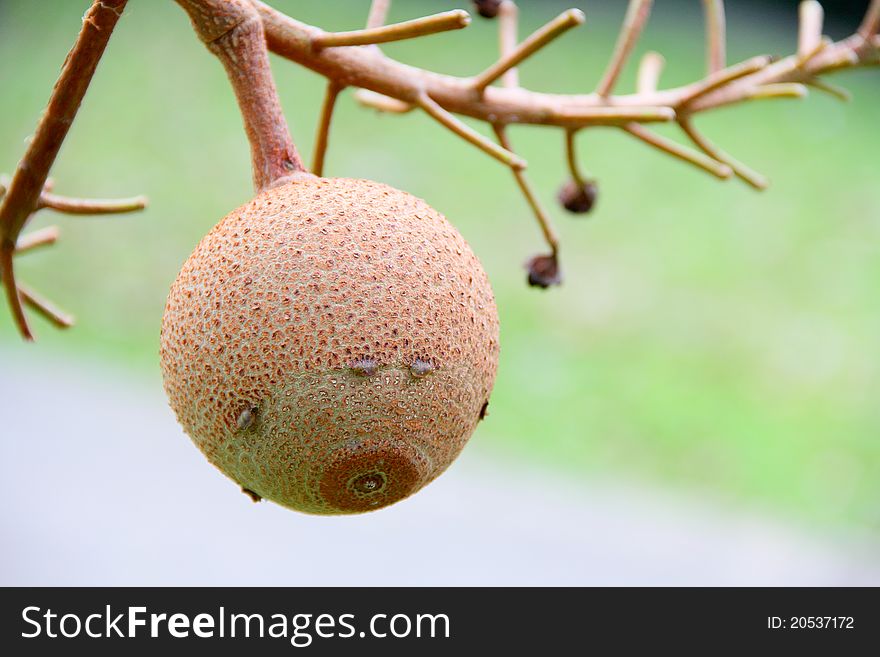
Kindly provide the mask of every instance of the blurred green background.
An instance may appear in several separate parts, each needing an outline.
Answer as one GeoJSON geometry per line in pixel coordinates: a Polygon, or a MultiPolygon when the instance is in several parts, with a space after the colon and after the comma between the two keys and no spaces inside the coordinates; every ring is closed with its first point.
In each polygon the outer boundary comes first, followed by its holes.
{"type": "MultiPolygon", "coordinates": [[[[718,143],[772,178],[772,188],[760,194],[735,181],[724,183],[658,153],[612,129],[585,130],[578,141],[582,162],[599,180],[602,198],[589,220],[566,215],[553,200],[566,174],[561,131],[543,128],[512,128],[514,146],[530,161],[529,175],[562,232],[565,286],[547,291],[526,288],[522,262],[543,248],[536,226],[508,171],[421,115],[383,116],[356,106],[350,90],[341,99],[331,138],[327,174],[377,179],[424,198],[456,224],[480,257],[493,282],[502,322],[502,362],[489,416],[470,447],[501,458],[519,458],[585,478],[614,477],[650,483],[779,514],[820,529],[847,526],[880,532],[880,187],[878,178],[880,79],[876,70],[843,73],[834,80],[852,89],[856,101],[844,105],[815,91],[807,101],[763,101],[702,115],[697,124],[718,143]]],[[[182,11],[169,1],[131,0],[53,172],[59,194],[106,197],[148,194],[152,205],[143,215],[75,219],[41,212],[31,227],[57,223],[64,231],[59,245],[19,259],[20,277],[78,316],[78,326],[62,334],[35,318],[39,344],[19,348],[114,361],[160,385],[157,358],[159,323],[168,286],[194,245],[226,212],[251,198],[249,152],[223,69],[195,38],[182,11]]],[[[66,0],[4,1],[0,2],[0,170],[12,171],[35,124],[88,3],[66,0]]],[[[611,50],[626,3],[579,0],[588,22],[521,67],[522,84],[545,91],[584,92],[594,87],[611,50]]],[[[663,85],[680,85],[703,74],[703,35],[698,3],[661,0],[637,53],[657,49],[668,58],[663,85]]],[[[479,71],[495,57],[495,25],[477,18],[468,30],[387,46],[386,53],[412,64],[463,76],[479,71]]],[[[730,61],[760,53],[787,54],[796,46],[796,3],[771,11],[735,0],[728,3],[730,61]]],[[[272,59],[282,101],[300,150],[309,156],[323,89],[323,79],[295,65],[272,59]]],[[[275,7],[326,29],[353,29],[365,22],[368,0],[274,0],[275,7]]],[[[522,37],[569,5],[521,1],[522,37]]],[[[397,0],[390,19],[400,20],[468,3],[397,0]]],[[[17,341],[7,314],[0,315],[0,340],[8,347],[17,341]]],[[[827,28],[838,39],[855,28],[842,20],[827,28]]],[[[635,67],[630,65],[618,89],[631,90],[635,67]]]]}

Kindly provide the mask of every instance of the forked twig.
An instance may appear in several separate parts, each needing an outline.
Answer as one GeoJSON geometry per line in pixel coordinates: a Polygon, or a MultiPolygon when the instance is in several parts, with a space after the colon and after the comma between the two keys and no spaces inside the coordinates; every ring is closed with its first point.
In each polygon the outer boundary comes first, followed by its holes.
{"type": "MultiPolygon", "coordinates": [[[[0,276],[12,314],[19,332],[25,340],[34,340],[21,302],[61,322],[62,315],[53,312],[51,304],[35,297],[30,291],[23,292],[15,277],[13,257],[19,249],[19,235],[44,195],[48,174],[72,123],[115,26],[128,0],[99,0],[94,2],[83,18],[82,27],[75,43],[68,55],[45,110],[25,153],[10,181],[0,202],[0,276]]],[[[39,239],[34,238],[31,247],[52,242],[44,235],[39,239]]]]}

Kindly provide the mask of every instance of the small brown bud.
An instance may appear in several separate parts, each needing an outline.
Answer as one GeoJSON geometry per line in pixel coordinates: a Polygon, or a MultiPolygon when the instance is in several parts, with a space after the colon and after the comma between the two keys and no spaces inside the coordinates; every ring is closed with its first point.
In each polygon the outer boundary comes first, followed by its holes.
{"type": "Polygon", "coordinates": [[[498,14],[502,0],[472,0],[475,8],[479,15],[485,18],[495,18],[498,14]]]}
{"type": "Polygon", "coordinates": [[[528,285],[537,287],[544,288],[561,284],[562,280],[561,274],[557,259],[555,255],[539,255],[530,259],[526,264],[526,268],[528,272],[528,285]]]}
{"type": "Polygon", "coordinates": [[[563,207],[570,212],[577,214],[589,213],[593,208],[597,199],[598,189],[596,183],[592,181],[585,181],[582,185],[573,180],[568,180],[560,189],[558,193],[558,200],[563,207]]]}

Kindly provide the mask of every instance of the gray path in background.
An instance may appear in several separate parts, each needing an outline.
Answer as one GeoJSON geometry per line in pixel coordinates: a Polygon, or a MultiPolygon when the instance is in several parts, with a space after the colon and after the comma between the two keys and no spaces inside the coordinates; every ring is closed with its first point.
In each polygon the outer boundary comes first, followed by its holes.
{"type": "Polygon", "coordinates": [[[521,464],[498,464],[471,447],[443,477],[411,499],[365,517],[321,518],[295,514],[268,503],[254,505],[205,461],[177,426],[159,386],[130,381],[122,373],[81,362],[52,362],[35,347],[0,347],[0,497],[0,585],[436,585],[867,584],[880,585],[880,557],[876,543],[806,535],[773,520],[616,483],[567,481],[521,464]]]}

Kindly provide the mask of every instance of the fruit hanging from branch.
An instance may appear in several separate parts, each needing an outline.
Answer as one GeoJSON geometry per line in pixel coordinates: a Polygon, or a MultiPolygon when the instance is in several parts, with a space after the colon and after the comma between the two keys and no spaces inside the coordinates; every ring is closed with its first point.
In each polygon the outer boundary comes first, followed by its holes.
{"type": "Polygon", "coordinates": [[[412,494],[441,473],[456,458],[477,424],[494,382],[499,350],[497,312],[487,276],[462,236],[445,218],[421,200],[378,182],[303,175],[268,189],[223,219],[198,245],[172,286],[163,320],[161,358],[166,390],[180,423],[207,457],[244,489],[291,508],[314,513],[368,512],[412,494]]]}
{"type": "MultiPolygon", "coordinates": [[[[636,93],[615,95],[615,87],[650,14],[653,0],[631,0],[614,51],[594,93],[561,96],[522,89],[516,67],[586,19],[579,9],[566,10],[520,42],[514,1],[474,2],[479,15],[497,21],[500,40],[499,60],[472,77],[458,78],[405,65],[384,55],[377,44],[465,28],[471,21],[466,11],[454,10],[386,26],[390,0],[373,0],[365,29],[333,33],[298,21],[257,0],[176,0],[190,18],[199,37],[224,65],[239,103],[252,156],[255,199],[227,215],[197,246],[172,286],[162,324],[161,360],[166,390],[177,417],[197,446],[253,500],[266,498],[299,511],[328,514],[370,511],[404,498],[430,482],[454,460],[485,413],[498,365],[498,318],[489,282],[478,260],[455,228],[425,202],[375,181],[323,178],[335,102],[350,87],[361,104],[389,114],[420,110],[509,169],[535,217],[549,251],[527,260],[528,284],[546,289],[562,282],[557,234],[507,134],[509,124],[529,124],[563,129],[570,177],[557,194],[561,205],[574,214],[592,210],[599,186],[579,169],[574,137],[583,129],[602,127],[616,130],[723,180],[735,177],[760,190],[767,180],[711,143],[695,126],[694,117],[709,110],[757,99],[803,97],[811,87],[845,99],[846,93],[819,77],[838,70],[880,64],[880,0],[872,0],[857,33],[836,43],[822,35],[823,9],[813,0],[801,2],[798,53],[782,59],[760,56],[727,66],[723,0],[705,0],[707,69],[705,78],[680,87],[660,89],[663,56],[648,52],[639,64],[636,93]],[[269,66],[270,50],[327,78],[311,171],[307,170],[289,133],[269,66]],[[656,133],[647,124],[675,122],[694,149],[656,133]],[[464,124],[457,114],[489,123],[494,140],[464,124]]],[[[91,201],[54,196],[46,178],[126,0],[105,0],[92,4],[33,139],[12,178],[0,186],[0,276],[14,320],[23,338],[32,339],[25,305],[66,328],[72,319],[15,279],[14,258],[58,239],[54,228],[21,235],[33,213],[44,207],[76,214],[129,211],[144,208],[145,200],[91,201]]]]}

